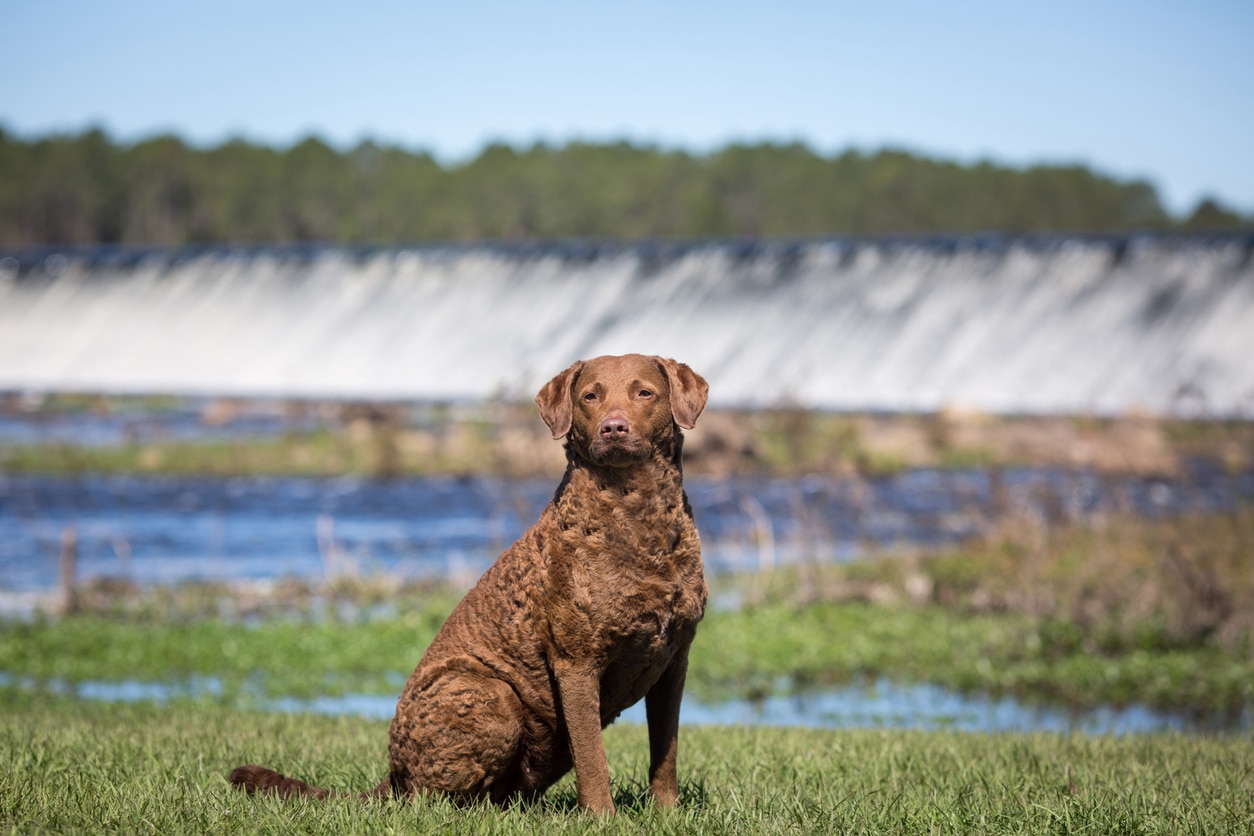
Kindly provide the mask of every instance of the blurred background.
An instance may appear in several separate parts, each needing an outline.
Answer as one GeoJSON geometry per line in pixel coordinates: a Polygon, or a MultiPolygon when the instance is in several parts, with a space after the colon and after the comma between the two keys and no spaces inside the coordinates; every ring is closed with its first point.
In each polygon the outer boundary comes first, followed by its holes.
{"type": "Polygon", "coordinates": [[[465,586],[537,516],[563,467],[530,402],[535,390],[574,360],[603,353],[646,352],[684,360],[711,382],[711,406],[687,444],[689,484],[712,578],[784,572],[784,595],[1021,612],[1134,638],[1149,623],[1173,641],[1249,656],[1254,589],[1248,568],[1254,474],[1254,108],[1254,6],[1215,0],[1193,4],[1060,2],[1046,9],[994,3],[637,3],[628,10],[574,4],[228,3],[4,3],[0,13],[0,546],[0,609],[8,617],[113,605],[157,587],[220,582],[265,598],[293,579],[309,588],[362,577],[394,586],[438,580],[465,586]],[[825,568],[870,560],[900,565],[966,548],[961,582],[932,568],[830,579],[825,568]],[[1199,524],[1216,540],[1200,545],[1180,527],[1149,539],[1196,546],[1153,550],[1142,524],[1199,524]],[[1094,527],[1131,538],[1093,547],[1066,538],[1094,527]],[[1029,569],[1001,559],[1019,546],[1036,556],[1029,569]],[[1014,590],[1050,580],[1049,594],[1024,597],[1014,590]]]}

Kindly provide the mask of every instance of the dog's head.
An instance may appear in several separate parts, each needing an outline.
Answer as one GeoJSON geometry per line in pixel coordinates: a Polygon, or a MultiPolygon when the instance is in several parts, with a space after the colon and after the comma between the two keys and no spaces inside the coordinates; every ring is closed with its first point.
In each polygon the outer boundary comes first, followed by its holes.
{"type": "Polygon", "coordinates": [[[633,354],[621,356],[605,356],[575,363],[546,384],[535,398],[541,415],[555,439],[568,435],[570,443],[593,465],[627,466],[648,458],[660,443],[674,438],[676,425],[691,430],[707,401],[708,384],[686,365],[670,359],[633,354]]]}

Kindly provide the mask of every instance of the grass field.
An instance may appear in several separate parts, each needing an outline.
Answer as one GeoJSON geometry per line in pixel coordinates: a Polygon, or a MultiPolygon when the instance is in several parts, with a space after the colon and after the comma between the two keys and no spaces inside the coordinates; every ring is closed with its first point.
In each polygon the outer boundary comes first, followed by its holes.
{"type": "Polygon", "coordinates": [[[249,798],[229,788],[224,775],[242,762],[261,762],[332,788],[362,792],[384,776],[387,723],[309,715],[258,714],[210,707],[81,704],[12,699],[0,704],[0,828],[11,832],[230,833],[379,833],[402,832],[519,833],[555,832],[622,833],[1247,833],[1254,832],[1254,749],[1248,738],[1145,736],[1129,738],[705,727],[684,729],[681,741],[681,802],[675,810],[654,811],[644,790],[648,748],[643,726],[613,726],[605,734],[620,815],[612,821],[593,820],[577,811],[570,775],[536,804],[503,810],[482,806],[459,808],[439,799],[362,803],[351,798],[322,802],[249,798]]]}

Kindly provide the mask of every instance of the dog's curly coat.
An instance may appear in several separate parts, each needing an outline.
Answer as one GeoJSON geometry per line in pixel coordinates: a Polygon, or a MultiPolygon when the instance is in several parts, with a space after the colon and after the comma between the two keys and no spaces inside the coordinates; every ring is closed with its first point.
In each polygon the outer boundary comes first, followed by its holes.
{"type": "MultiPolygon", "coordinates": [[[[682,484],[682,428],[691,428],[706,404],[707,382],[685,365],[665,358],[628,355],[576,362],[543,387],[535,401],[554,438],[566,437],[567,469],[553,499],[534,526],[497,560],[452,612],[401,693],[390,731],[388,776],[370,795],[442,792],[461,798],[486,797],[498,803],[542,793],[574,765],[580,806],[603,813],[615,810],[601,731],[629,706],[645,698],[650,750],[649,786],[658,805],[670,805],[677,797],[676,755],[679,709],[690,647],[708,597],[697,532],[682,484]]],[[[232,771],[230,781],[246,790],[325,797],[330,792],[251,764],[232,771]]]]}

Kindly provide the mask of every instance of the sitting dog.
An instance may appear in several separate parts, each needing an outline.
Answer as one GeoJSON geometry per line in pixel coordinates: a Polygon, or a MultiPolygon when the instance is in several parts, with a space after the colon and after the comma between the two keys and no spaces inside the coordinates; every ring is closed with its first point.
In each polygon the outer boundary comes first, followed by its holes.
{"type": "MultiPolygon", "coordinates": [[[[707,382],[685,365],[658,357],[630,355],[577,362],[546,384],[534,400],[555,440],[566,436],[567,469],[553,499],[533,527],[498,559],[451,613],[406,684],[390,727],[389,774],[368,797],[442,792],[460,799],[487,798],[497,803],[538,796],[574,766],[579,806],[592,811],[615,812],[602,731],[626,708],[645,698],[650,753],[649,788],[657,805],[673,805],[678,795],[676,764],[679,711],[690,646],[708,599],[699,539],[682,481],[682,428],[692,429],[707,400],[707,382]]],[[[229,780],[246,791],[324,797],[330,792],[251,764],[234,769],[229,780]]]]}

